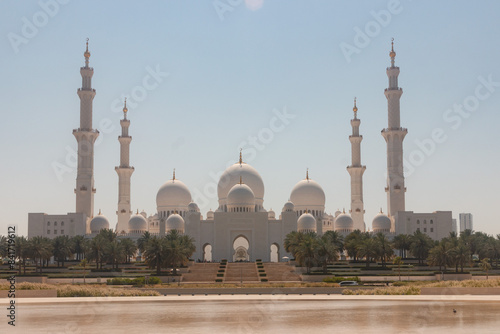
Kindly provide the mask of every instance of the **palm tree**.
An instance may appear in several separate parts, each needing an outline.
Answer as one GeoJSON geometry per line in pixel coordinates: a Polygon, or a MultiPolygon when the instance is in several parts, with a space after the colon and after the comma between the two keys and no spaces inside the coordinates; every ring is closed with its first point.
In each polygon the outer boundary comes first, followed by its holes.
{"type": "Polygon", "coordinates": [[[35,261],[35,267],[36,265],[35,272],[39,268],[41,275],[42,271],[43,261],[51,258],[52,250],[52,244],[50,239],[40,236],[36,236],[28,240],[28,244],[29,254],[31,258],[35,261]],[[39,262],[39,267],[38,265],[39,262]]]}
{"type": "Polygon", "coordinates": [[[287,252],[292,254],[293,257],[296,258],[296,254],[298,249],[301,242],[304,237],[304,233],[299,232],[295,231],[291,231],[285,238],[284,243],[284,247],[287,252]]]}
{"type": "Polygon", "coordinates": [[[77,255],[76,256],[76,260],[80,261],[81,259],[85,258],[85,245],[86,241],[85,237],[81,235],[78,235],[71,238],[72,248],[72,252],[77,255]]]}
{"type": "Polygon", "coordinates": [[[380,232],[375,235],[375,240],[377,244],[377,248],[379,251],[378,257],[381,259],[383,268],[386,268],[386,263],[394,254],[391,243],[388,239],[383,233],[380,232]]]}
{"type": "Polygon", "coordinates": [[[359,251],[359,247],[361,243],[363,238],[362,233],[360,230],[356,230],[347,235],[344,241],[344,247],[347,252],[348,256],[352,258],[356,262],[359,256],[360,256],[359,251]]]}
{"type": "Polygon", "coordinates": [[[401,281],[401,265],[404,264],[402,257],[398,256],[396,256],[393,260],[393,264],[398,266],[398,271],[399,281],[401,281]]]}
{"type": "Polygon", "coordinates": [[[0,258],[3,258],[8,256],[8,241],[7,237],[3,236],[0,236],[0,258]]]}
{"type": "Polygon", "coordinates": [[[317,245],[316,234],[312,232],[304,234],[302,239],[296,250],[295,258],[301,266],[306,266],[307,274],[309,274],[311,268],[314,264],[316,256],[318,244],[317,245]]]}
{"type": "Polygon", "coordinates": [[[410,251],[419,261],[419,265],[423,265],[423,261],[427,258],[430,250],[434,245],[433,240],[427,235],[417,230],[411,237],[410,251]]]}
{"type": "Polygon", "coordinates": [[[344,248],[344,239],[342,235],[337,231],[328,231],[323,234],[323,235],[331,244],[335,245],[338,251],[338,252],[342,252],[344,248]]]}
{"type": "Polygon", "coordinates": [[[156,274],[159,275],[161,274],[161,264],[165,261],[164,257],[165,251],[165,244],[164,239],[154,236],[145,244],[144,256],[146,264],[151,268],[156,268],[156,274]]]}
{"type": "MultiPolygon", "coordinates": [[[[317,238],[317,253],[316,255],[318,263],[322,266],[324,274],[327,274],[327,265],[339,259],[339,245],[332,242],[332,236],[330,233],[329,235],[325,233],[323,236],[317,238]]],[[[332,230],[328,232],[333,232],[332,230]]]]}
{"type": "Polygon", "coordinates": [[[455,264],[456,268],[456,272],[458,273],[458,266],[460,266],[462,274],[463,272],[464,266],[469,262],[469,258],[470,254],[469,247],[463,242],[459,242],[457,246],[451,249],[451,254],[455,264]]]}
{"type": "Polygon", "coordinates": [[[87,264],[87,259],[82,259],[79,265],[79,266],[83,267],[84,273],[83,272],[84,278],[84,284],[86,284],[86,267],[88,263],[87,264]]]}
{"type": "Polygon", "coordinates": [[[129,238],[125,238],[120,240],[120,244],[122,245],[123,251],[126,258],[126,262],[129,263],[130,263],[130,261],[131,257],[135,255],[137,251],[137,247],[135,243],[129,238]]]}
{"type": "Polygon", "coordinates": [[[146,245],[151,238],[151,235],[149,231],[146,231],[137,241],[137,245],[138,249],[141,253],[142,254],[145,250],[146,245]]]}
{"type": "Polygon", "coordinates": [[[19,271],[19,275],[21,275],[21,265],[23,268],[23,272],[25,276],[26,273],[26,261],[29,257],[30,256],[29,249],[29,243],[27,239],[23,236],[19,237],[20,236],[16,236],[15,239],[15,248],[14,246],[16,258],[18,258],[19,271]]]}
{"type": "Polygon", "coordinates": [[[488,258],[484,258],[480,263],[479,266],[481,269],[482,270],[486,272],[487,279],[488,281],[488,273],[491,268],[491,266],[488,258]]]}
{"type": "Polygon", "coordinates": [[[107,244],[105,248],[105,255],[110,262],[111,262],[112,268],[113,269],[118,269],[118,264],[124,260],[125,258],[124,249],[122,244],[116,239],[107,244]]]}
{"type": "Polygon", "coordinates": [[[364,257],[366,261],[366,267],[368,268],[370,264],[371,261],[377,259],[377,256],[380,254],[379,245],[376,240],[372,237],[364,237],[357,249],[359,256],[364,257]]]}
{"type": "Polygon", "coordinates": [[[453,262],[450,251],[451,250],[450,245],[452,244],[446,240],[442,240],[440,243],[429,251],[429,255],[427,260],[429,265],[434,266],[439,266],[439,271],[442,271],[442,266],[446,272],[447,266],[452,265],[453,262]]]}
{"type": "Polygon", "coordinates": [[[52,240],[53,250],[53,254],[54,258],[57,260],[57,264],[58,268],[60,264],[62,261],[62,265],[64,268],[64,264],[67,258],[73,255],[73,249],[70,238],[67,236],[59,236],[53,239],[52,240]]]}
{"type": "Polygon", "coordinates": [[[98,235],[94,237],[91,241],[90,246],[90,250],[89,259],[95,260],[96,264],[96,269],[102,269],[102,266],[104,261],[105,253],[105,249],[107,246],[109,242],[109,240],[99,233],[98,235]]]}
{"type": "Polygon", "coordinates": [[[393,240],[393,244],[394,248],[400,251],[400,254],[402,258],[406,258],[407,256],[407,252],[410,248],[411,242],[411,236],[407,234],[400,234],[395,236],[393,240]]]}

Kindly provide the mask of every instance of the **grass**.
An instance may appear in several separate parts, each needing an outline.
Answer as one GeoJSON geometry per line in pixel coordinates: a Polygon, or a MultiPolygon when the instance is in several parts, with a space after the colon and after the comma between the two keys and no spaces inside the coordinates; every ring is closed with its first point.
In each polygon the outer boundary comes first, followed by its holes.
{"type": "Polygon", "coordinates": [[[100,286],[90,285],[62,285],[57,287],[57,297],[91,297],[124,296],[162,296],[159,292],[152,290],[146,290],[130,288],[112,288],[101,285],[100,286]]]}
{"type": "Polygon", "coordinates": [[[401,286],[399,287],[376,288],[374,289],[360,289],[354,290],[348,289],[344,289],[342,293],[344,295],[420,295],[421,291],[420,287],[416,286],[401,286]]]}

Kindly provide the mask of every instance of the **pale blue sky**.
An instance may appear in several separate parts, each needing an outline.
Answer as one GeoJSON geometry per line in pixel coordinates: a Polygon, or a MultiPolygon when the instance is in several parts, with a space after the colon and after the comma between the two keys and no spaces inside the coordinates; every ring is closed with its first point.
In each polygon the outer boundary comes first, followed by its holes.
{"type": "MultiPolygon", "coordinates": [[[[362,162],[368,167],[363,177],[367,227],[381,206],[386,211],[385,175],[387,146],[379,131],[387,125],[387,103],[383,92],[387,85],[385,69],[389,64],[390,39],[395,37],[396,63],[402,70],[398,81],[404,92],[401,101],[401,122],[409,131],[404,143],[405,158],[411,162],[425,154],[422,163],[407,171],[407,208],[418,213],[452,209],[455,218],[461,212],[472,212],[476,229],[492,234],[500,233],[497,214],[500,163],[498,126],[499,122],[500,86],[479,89],[482,97],[468,118],[446,112],[456,104],[473,103],[480,77],[500,83],[499,1],[347,1],[317,1],[265,0],[257,11],[248,9],[244,1],[65,1],[57,7],[40,5],[56,1],[0,1],[0,39],[2,110],[0,129],[0,151],[3,157],[0,172],[2,213],[0,234],[4,234],[9,223],[18,224],[23,235],[27,232],[28,212],[67,213],[75,210],[75,169],[65,161],[68,151],[77,147],[71,130],[79,125],[79,99],[75,91],[82,85],[79,69],[84,63],[85,38],[90,37],[91,65],[95,70],[92,86],[98,91],[94,101],[94,125],[102,132],[95,156],[95,211],[101,209],[114,225],[119,181],[114,168],[119,162],[119,120],[123,115],[116,111],[116,101],[141,90],[145,76],[154,68],[170,73],[135,106],[130,106],[131,164],[136,168],[132,178],[132,208],[155,213],[157,189],[177,170],[177,177],[186,183],[193,195],[203,193],[207,200],[198,199],[203,214],[217,206],[217,196],[209,196],[204,189],[229,162],[236,162],[241,143],[269,126],[275,110],[286,110],[295,116],[250,162],[260,173],[266,185],[264,207],[280,212],[294,185],[305,176],[306,167],[326,191],[328,212],[350,207],[350,178],[345,168],[350,162],[350,125],[353,97],[357,95],[362,136],[362,162]],[[447,139],[427,155],[415,143],[431,137],[432,130],[441,128],[447,139]],[[356,31],[370,29],[367,41],[347,60],[340,45],[356,46],[356,31]],[[62,164],[69,171],[57,176],[52,164],[62,164]],[[221,4],[226,11],[219,14],[213,4],[221,4]],[[101,125],[109,120],[114,128],[106,129],[101,125]],[[389,19],[380,12],[393,10],[389,19]],[[25,27],[37,23],[36,32],[25,27]]],[[[247,152],[252,145],[242,145],[247,152]]]]}

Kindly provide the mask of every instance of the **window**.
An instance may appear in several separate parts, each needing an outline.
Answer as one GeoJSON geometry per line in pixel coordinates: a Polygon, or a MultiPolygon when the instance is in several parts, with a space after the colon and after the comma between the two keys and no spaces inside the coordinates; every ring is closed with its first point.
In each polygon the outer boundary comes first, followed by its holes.
{"type": "Polygon", "coordinates": [[[62,221],[61,224],[61,226],[64,226],[64,221],[62,221]]]}
{"type": "Polygon", "coordinates": [[[54,230],[54,234],[57,234],[57,230],[54,230]]]}
{"type": "Polygon", "coordinates": [[[420,228],[417,228],[417,231],[420,231],[420,228]]]}
{"type": "Polygon", "coordinates": [[[424,220],[424,224],[427,224],[427,222],[428,221],[424,220]]]}
{"type": "Polygon", "coordinates": [[[420,224],[420,220],[417,220],[417,224],[420,224]]]}
{"type": "Polygon", "coordinates": [[[51,221],[47,222],[47,226],[50,226],[50,222],[51,221]]]}
{"type": "Polygon", "coordinates": [[[50,234],[50,230],[47,230],[47,234],[50,234]]]}
{"type": "Polygon", "coordinates": [[[61,233],[62,234],[64,234],[64,230],[62,228],[61,233]]]}
{"type": "Polygon", "coordinates": [[[57,221],[55,221],[54,224],[54,226],[57,226],[57,221]]]}
{"type": "Polygon", "coordinates": [[[433,224],[433,220],[431,218],[430,223],[431,224],[433,224]]]}
{"type": "Polygon", "coordinates": [[[427,232],[427,228],[424,228],[424,232],[427,232]]]}
{"type": "Polygon", "coordinates": [[[433,228],[430,228],[430,232],[433,232],[433,228]]]}

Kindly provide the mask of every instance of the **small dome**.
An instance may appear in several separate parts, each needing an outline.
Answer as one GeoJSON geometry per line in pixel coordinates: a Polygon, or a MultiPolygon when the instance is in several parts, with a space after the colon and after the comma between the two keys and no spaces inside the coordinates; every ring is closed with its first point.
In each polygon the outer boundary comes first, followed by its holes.
{"type": "Polygon", "coordinates": [[[251,188],[247,185],[242,183],[238,183],[232,187],[227,196],[227,202],[228,206],[238,206],[255,205],[255,198],[254,193],[251,188]]]}
{"type": "Polygon", "coordinates": [[[275,213],[272,209],[268,211],[268,219],[275,219],[275,213]]]}
{"type": "Polygon", "coordinates": [[[187,207],[191,200],[191,194],[189,190],[185,184],[179,180],[173,179],[168,181],[160,187],[158,191],[156,200],[158,208],[165,207],[169,207],[180,208],[187,207]]]}
{"type": "Polygon", "coordinates": [[[311,179],[307,178],[298,182],[293,188],[290,196],[290,200],[291,200],[297,209],[302,209],[298,207],[308,208],[318,207],[324,207],[325,203],[325,194],[321,186],[315,181],[311,179]]]}
{"type": "Polygon", "coordinates": [[[316,219],[312,214],[308,213],[305,213],[301,215],[297,221],[297,228],[299,232],[316,232],[316,219]]]}
{"type": "Polygon", "coordinates": [[[184,219],[178,214],[172,214],[167,218],[166,223],[166,232],[173,230],[178,230],[178,231],[183,233],[184,231],[184,219]]]}
{"type": "Polygon", "coordinates": [[[374,232],[381,231],[390,231],[391,229],[391,222],[390,218],[386,215],[381,212],[373,219],[372,224],[372,229],[374,232]]]}
{"type": "Polygon", "coordinates": [[[294,210],[294,205],[291,201],[287,201],[289,202],[286,202],[284,206],[282,211],[285,212],[293,212],[294,210]]]}
{"type": "Polygon", "coordinates": [[[192,202],[190,203],[189,203],[188,207],[188,211],[193,212],[198,212],[200,211],[198,205],[196,203],[192,202]]]}
{"type": "Polygon", "coordinates": [[[336,217],[334,224],[335,224],[335,230],[342,229],[350,229],[352,230],[354,226],[353,221],[350,215],[346,214],[347,213],[342,213],[336,217]]]}
{"type": "Polygon", "coordinates": [[[90,225],[91,234],[92,233],[99,233],[100,230],[105,229],[109,229],[110,224],[109,223],[108,219],[100,213],[91,220],[90,225]]]}
{"type": "Polygon", "coordinates": [[[147,213],[143,210],[140,214],[145,218],[147,218],[147,213]]]}
{"type": "Polygon", "coordinates": [[[131,217],[128,223],[128,228],[129,232],[134,231],[146,231],[147,229],[147,221],[145,217],[141,214],[136,214],[131,217]]]}
{"type": "Polygon", "coordinates": [[[213,211],[210,209],[207,213],[207,220],[213,220],[214,218],[214,211],[213,211]]]}
{"type": "Polygon", "coordinates": [[[343,213],[339,210],[337,210],[334,215],[336,217],[340,215],[341,214],[343,213]]]}

